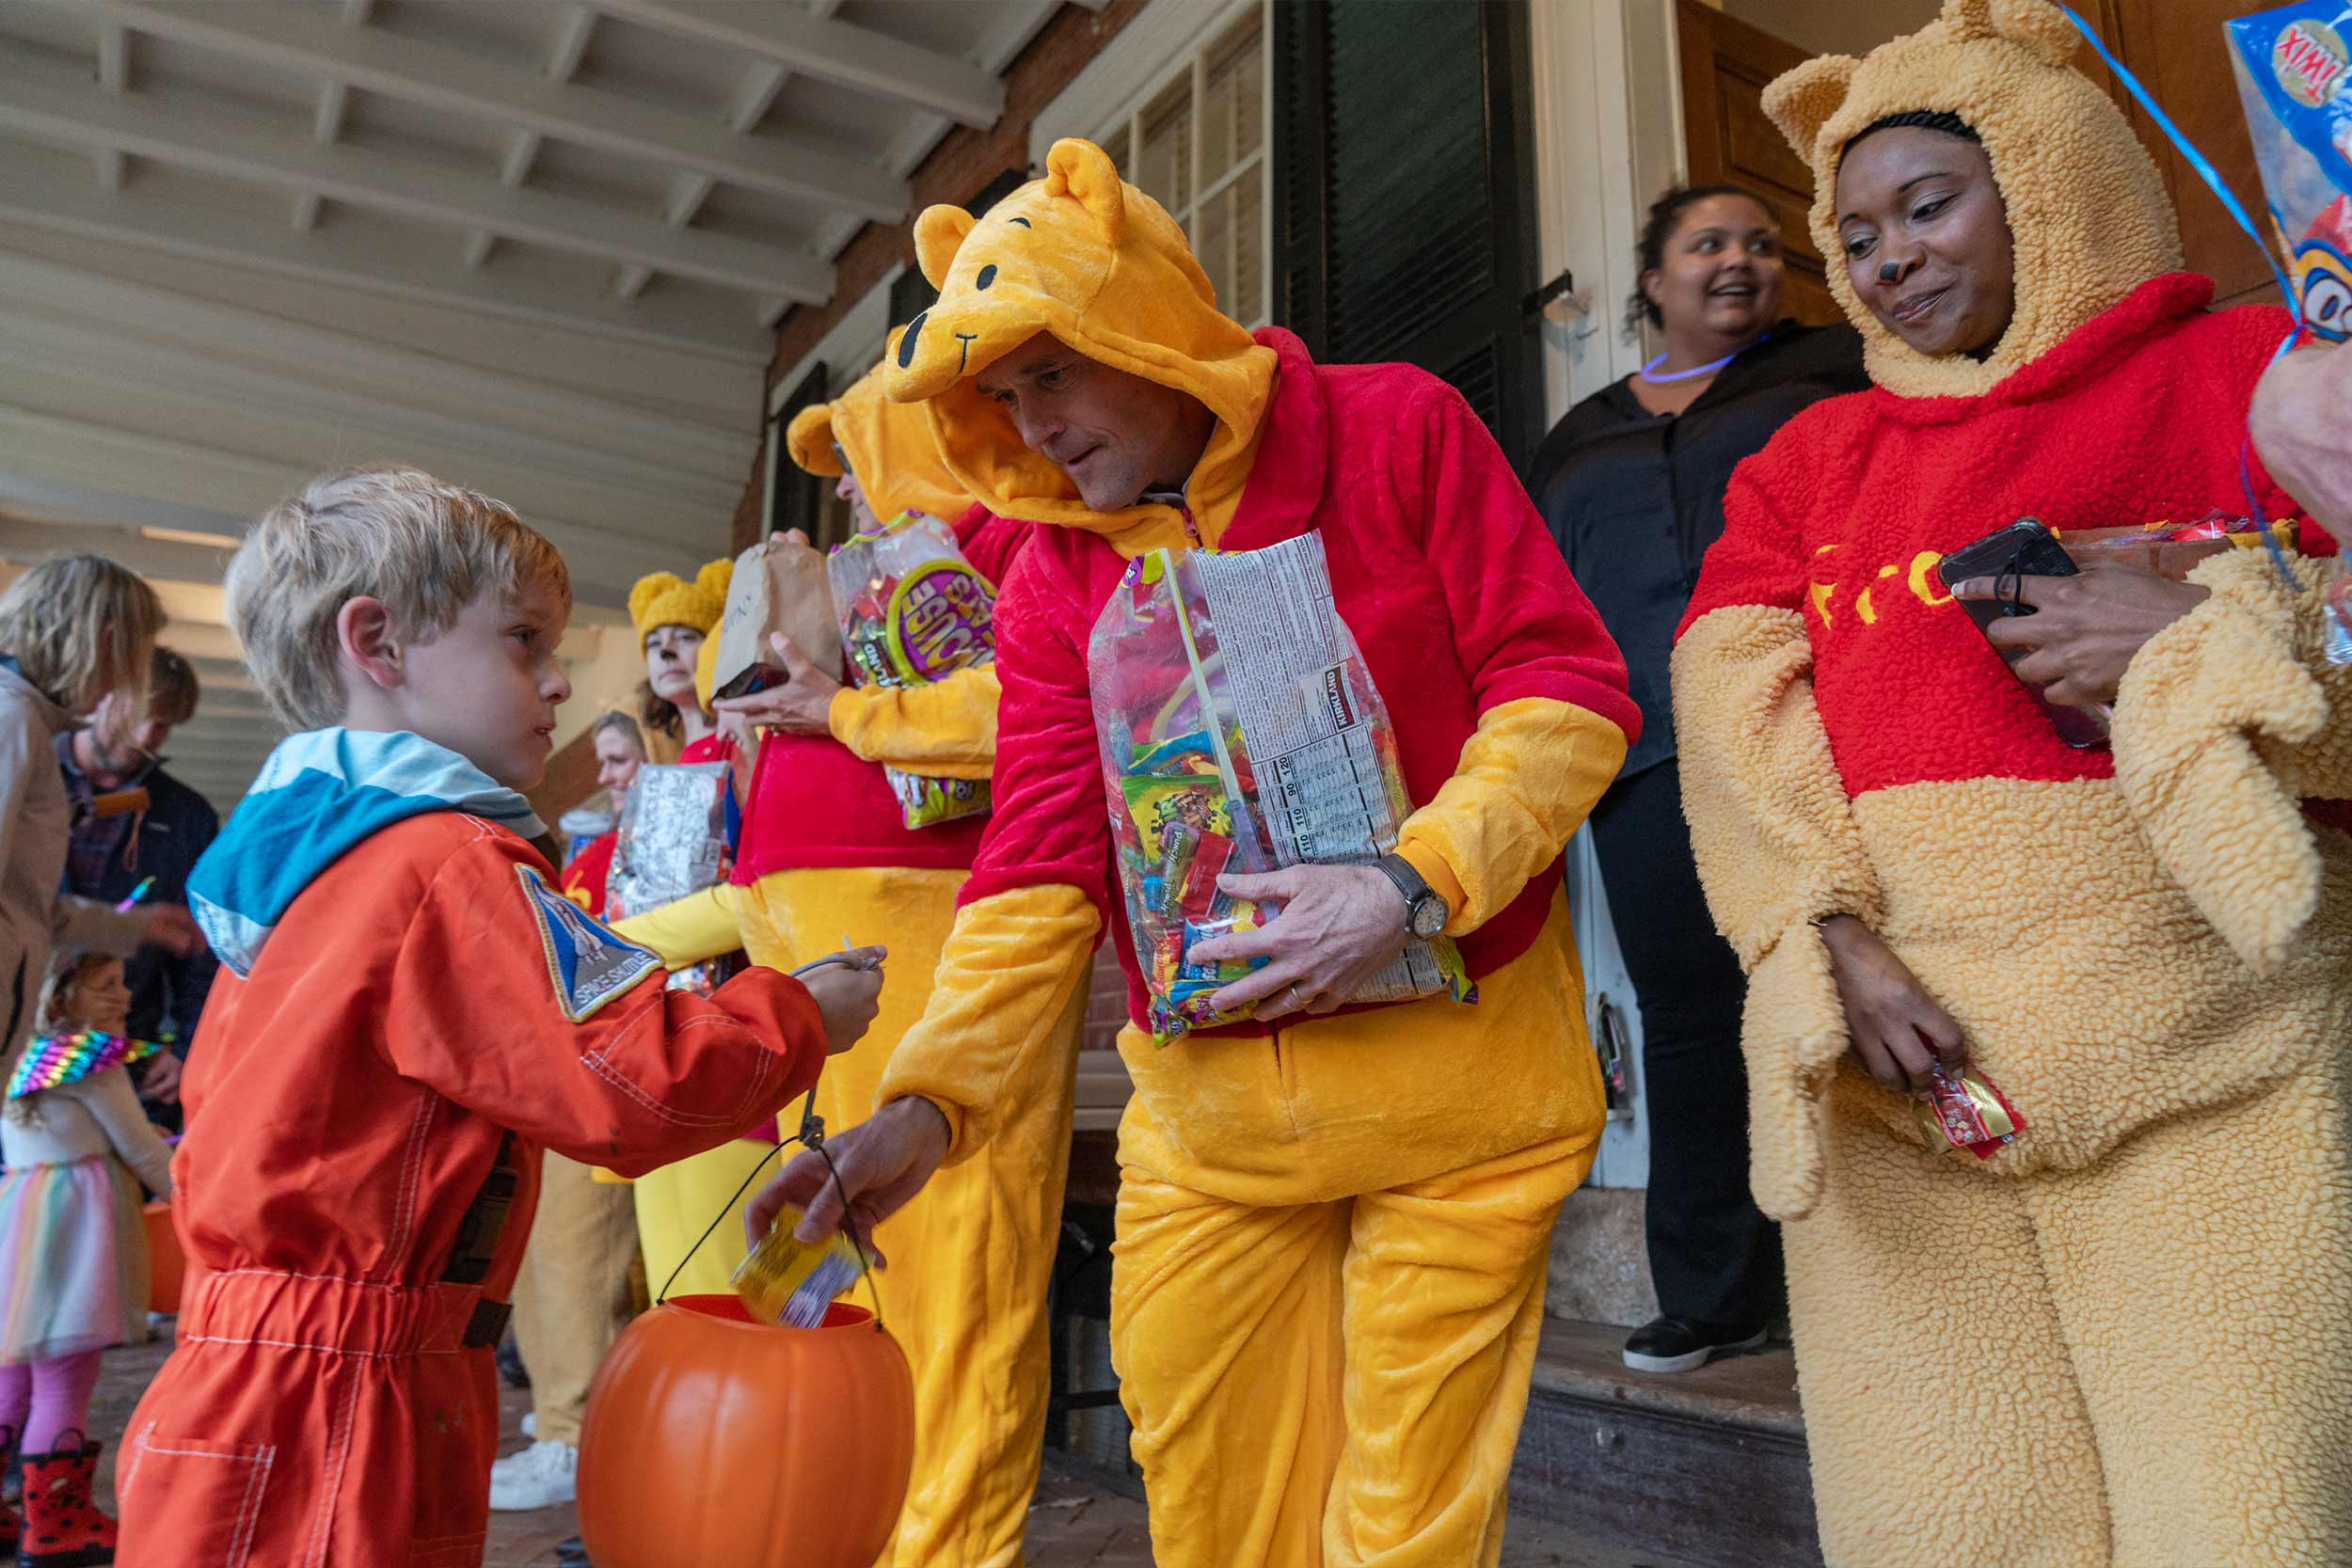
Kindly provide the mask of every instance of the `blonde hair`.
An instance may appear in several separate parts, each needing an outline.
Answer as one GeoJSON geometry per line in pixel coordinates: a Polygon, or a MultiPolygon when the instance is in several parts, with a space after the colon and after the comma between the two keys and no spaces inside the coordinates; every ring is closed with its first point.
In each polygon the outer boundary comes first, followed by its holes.
{"type": "Polygon", "coordinates": [[[152,649],[167,616],[154,589],[142,578],[114,561],[95,555],[74,555],[47,560],[21,575],[0,596],[0,652],[14,657],[25,680],[77,717],[90,713],[107,692],[119,691],[133,697],[133,711],[143,709],[152,649]]]}
{"type": "Polygon", "coordinates": [[[261,518],[232,559],[225,578],[230,621],[262,695],[293,729],[319,728],[340,721],[348,701],[342,683],[338,618],[342,606],[355,597],[373,597],[388,606],[399,635],[421,641],[450,629],[467,605],[486,592],[512,598],[530,584],[546,585],[569,608],[569,576],[557,550],[503,503],[411,468],[387,466],[319,477],[261,518]]]}

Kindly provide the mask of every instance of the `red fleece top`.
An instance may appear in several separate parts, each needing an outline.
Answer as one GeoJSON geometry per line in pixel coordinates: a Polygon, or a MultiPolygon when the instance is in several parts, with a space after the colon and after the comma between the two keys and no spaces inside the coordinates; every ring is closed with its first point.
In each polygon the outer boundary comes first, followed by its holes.
{"type": "MultiPolygon", "coordinates": [[[[1640,722],[1617,649],[1568,571],[1493,438],[1453,388],[1408,365],[1318,367],[1292,333],[1269,327],[1254,336],[1279,352],[1279,368],[1250,476],[1220,547],[1261,548],[1321,529],[1337,606],[1362,651],[1395,727],[1410,800],[1425,803],[1452,775],[1481,713],[1521,698],[1551,699],[1587,709],[1635,737],[1640,722]]],[[[963,902],[1030,885],[1065,884],[1087,890],[1117,930],[1132,1017],[1141,1027],[1145,997],[1119,895],[1086,659],[1091,629],[1127,563],[1106,541],[1078,529],[1040,527],[1001,594],[995,612],[1002,684],[993,812],[963,902]]],[[[1541,927],[1558,880],[1556,863],[1460,946],[1472,976],[1491,973],[1526,951],[1541,927]]],[[[1225,1033],[1264,1033],[1267,1026],[1246,1022],[1225,1033]]]]}
{"type": "MultiPolygon", "coordinates": [[[[2252,389],[2289,325],[2283,309],[2256,306],[2209,312],[2212,280],[2183,272],[2154,277],[1979,397],[1901,398],[1880,387],[1810,406],[1736,470],[1725,498],[1726,532],[1708,552],[1678,636],[1712,610],[1758,604],[1801,611],[1811,639],[1815,699],[1849,796],[1908,784],[1997,777],[2047,782],[2113,776],[2110,750],[2075,751],[2059,740],[2033,699],[1930,571],[1942,555],[2028,515],[2065,531],[2248,513],[2239,463],[2252,389]]],[[[2263,513],[2275,521],[2299,510],[2247,453],[2263,513]]]]}
{"type": "MultiPolygon", "coordinates": [[[[901,805],[885,779],[883,766],[862,760],[833,736],[765,735],[755,759],[732,880],[745,886],[770,872],[814,867],[895,866],[931,869],[962,869],[973,865],[987,818],[971,817],[917,829],[906,828],[901,805]]],[[[959,545],[973,567],[1001,588],[1032,531],[1032,524],[997,518],[976,505],[954,527],[959,545]]]]}
{"type": "Polygon", "coordinates": [[[617,846],[617,831],[599,836],[582,848],[564,868],[560,877],[561,891],[596,918],[604,919],[608,879],[617,846]]]}

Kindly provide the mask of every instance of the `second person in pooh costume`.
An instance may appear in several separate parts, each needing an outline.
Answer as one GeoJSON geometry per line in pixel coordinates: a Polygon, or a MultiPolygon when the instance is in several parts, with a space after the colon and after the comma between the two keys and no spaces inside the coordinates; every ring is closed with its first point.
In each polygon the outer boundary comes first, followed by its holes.
{"type": "MultiPolygon", "coordinates": [[[[906,329],[885,372],[892,397],[923,404],[947,469],[992,515],[1041,523],[1003,589],[996,618],[1002,695],[993,816],[924,1014],[893,1053],[873,1117],[832,1144],[859,1225],[896,1212],[946,1163],[975,1159],[1021,1117],[1040,1056],[1070,1049],[1058,1023],[1086,982],[1090,949],[1120,918],[1085,650],[1094,619],[1132,557],[1158,546],[1252,548],[1320,530],[1336,597],[1392,714],[1412,807],[1389,866],[1301,866],[1232,886],[1285,907],[1230,952],[1268,958],[1220,1004],[1258,1003],[1256,1020],[1159,1049],[1132,1022],[1120,1043],[1136,1087],[1121,1128],[1112,1339],[1161,1568],[1494,1562],[1539,1322],[1552,1217],[1591,1164],[1605,1112],[1558,874],[1563,846],[1614,772],[1639,722],[1621,661],[1488,433],[1453,389],[1411,368],[1318,366],[1287,331],[1248,332],[1221,313],[1179,227],[1089,143],[1062,141],[1045,172],[979,218],[935,207],[917,223],[918,255],[942,298],[906,329]],[[1416,920],[1457,938],[1481,996],[1338,1011],[1359,982],[1401,951],[1416,920]]],[[[843,1220],[820,1162],[798,1161],[754,1203],[755,1220],[787,1201],[809,1207],[805,1235],[843,1220]]],[[[1119,939],[1133,1010],[1142,1006],[1131,942],[1119,939]]]]}

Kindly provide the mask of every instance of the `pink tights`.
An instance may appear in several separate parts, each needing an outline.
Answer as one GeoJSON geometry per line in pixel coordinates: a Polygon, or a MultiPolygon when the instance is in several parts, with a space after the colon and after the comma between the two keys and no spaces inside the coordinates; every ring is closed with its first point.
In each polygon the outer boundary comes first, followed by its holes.
{"type": "Polygon", "coordinates": [[[59,1438],[69,1433],[87,1434],[87,1411],[101,1368],[103,1352],[95,1350],[26,1364],[0,1364],[0,1429],[14,1427],[19,1431],[19,1451],[28,1455],[53,1452],[59,1438]]]}

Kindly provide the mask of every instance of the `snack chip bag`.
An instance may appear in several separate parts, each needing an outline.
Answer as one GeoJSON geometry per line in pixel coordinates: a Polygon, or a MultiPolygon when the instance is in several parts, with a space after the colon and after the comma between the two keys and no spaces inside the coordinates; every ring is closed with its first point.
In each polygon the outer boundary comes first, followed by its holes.
{"type": "Polygon", "coordinates": [[[2352,334],[2352,55],[2342,32],[2346,8],[2332,1],[2302,0],[2226,23],[2231,56],[2264,184],[2276,240],[2301,305],[2308,336],[2340,343],[2352,334]]]}
{"type": "Polygon", "coordinates": [[[1929,1089],[1913,1101],[1915,1115],[1931,1146],[1940,1142],[1946,1151],[1965,1150],[1980,1160],[1987,1159],[2026,1132],[2026,1122],[1998,1087],[1971,1065],[1964,1064],[1955,1072],[1937,1064],[1929,1089]]]}
{"type": "MultiPolygon", "coordinates": [[[[2344,33],[2352,12],[2335,0],[2298,0],[2225,23],[2229,51],[2268,205],[2274,234],[2303,321],[2302,341],[2339,344],[2352,337],[2352,48],[2344,33]]],[[[2352,663],[2352,574],[2341,554],[2330,569],[2324,657],[2332,664],[2352,663]]]]}
{"type": "Polygon", "coordinates": [[[818,1245],[801,1243],[793,1234],[802,1212],[788,1206],[780,1211],[769,1232],[735,1270],[730,1280],[755,1322],[803,1328],[820,1326],[830,1304],[848,1291],[864,1274],[865,1264],[847,1234],[837,1231],[818,1245]]]}
{"type": "MultiPolygon", "coordinates": [[[[1149,1024],[1158,1045],[1249,1016],[1216,1012],[1210,997],[1265,960],[1204,964],[1189,957],[1200,942],[1261,925],[1275,913],[1218,891],[1218,877],[1304,863],[1369,864],[1391,849],[1410,807],[1386,707],[1333,600],[1319,534],[1312,533],[1253,552],[1157,550],[1134,558],[1093,628],[1088,652],[1090,687],[1128,930],[1149,994],[1149,1024]]],[[[1457,1002],[1475,1002],[1475,991],[1453,942],[1416,942],[1351,1000],[1381,1003],[1448,991],[1457,1002]]]]}
{"type": "MultiPolygon", "coordinates": [[[[927,515],[902,513],[877,531],[861,531],[829,553],[827,567],[844,650],[857,687],[930,685],[967,667],[993,663],[994,586],[965,560],[948,524],[927,515]]],[[[988,813],[992,806],[989,782],[930,777],[885,768],[908,828],[920,828],[988,813]]]]}

